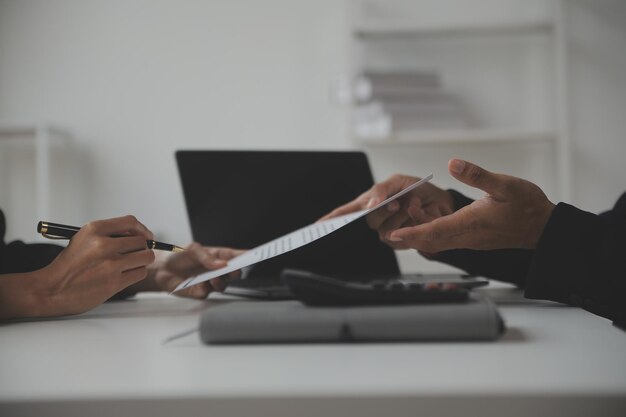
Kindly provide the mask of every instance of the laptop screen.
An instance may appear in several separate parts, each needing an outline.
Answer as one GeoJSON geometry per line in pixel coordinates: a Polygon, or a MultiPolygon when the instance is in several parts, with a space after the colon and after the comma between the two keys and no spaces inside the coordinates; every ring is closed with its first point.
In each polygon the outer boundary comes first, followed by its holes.
{"type": "MultiPolygon", "coordinates": [[[[314,222],[335,207],[351,200],[372,186],[373,179],[366,155],[361,152],[275,151],[186,151],[175,152],[194,240],[208,246],[223,246],[247,249],[252,248],[314,222]]],[[[399,270],[395,254],[391,248],[379,241],[377,234],[368,228],[365,220],[359,220],[313,243],[255,266],[254,273],[260,275],[278,275],[283,268],[303,269],[319,273],[350,275],[398,274],[399,270]]]]}

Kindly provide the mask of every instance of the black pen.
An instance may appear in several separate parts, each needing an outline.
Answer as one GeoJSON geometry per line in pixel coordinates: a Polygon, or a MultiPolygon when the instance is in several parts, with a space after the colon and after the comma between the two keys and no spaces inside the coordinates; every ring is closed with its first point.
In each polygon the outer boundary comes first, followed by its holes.
{"type": "MultiPolygon", "coordinates": [[[[37,227],[37,232],[43,235],[44,237],[52,239],[69,239],[75,235],[80,229],[79,227],[60,224],[48,222],[40,221],[37,227]]],[[[153,240],[146,240],[148,249],[176,252],[180,252],[184,251],[184,248],[171,244],[160,242],[153,240]]],[[[126,235],[114,235],[111,237],[122,237],[126,235]]]]}

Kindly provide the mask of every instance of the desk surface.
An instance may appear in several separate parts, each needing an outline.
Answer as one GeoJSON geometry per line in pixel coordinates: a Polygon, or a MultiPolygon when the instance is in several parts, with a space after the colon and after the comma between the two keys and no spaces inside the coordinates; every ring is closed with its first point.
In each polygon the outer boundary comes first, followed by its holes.
{"type": "Polygon", "coordinates": [[[17,322],[0,325],[0,415],[115,415],[245,415],[249,416],[280,415],[347,415],[372,416],[414,415],[417,409],[424,415],[544,415],[557,416],[626,415],[626,334],[603,319],[581,310],[549,303],[521,303],[501,298],[507,289],[494,293],[509,329],[497,342],[209,346],[201,344],[197,333],[163,344],[167,337],[196,326],[199,312],[224,302],[234,302],[222,296],[203,301],[189,300],[163,295],[142,296],[135,300],[108,303],[80,316],[33,322],[17,322]]]}

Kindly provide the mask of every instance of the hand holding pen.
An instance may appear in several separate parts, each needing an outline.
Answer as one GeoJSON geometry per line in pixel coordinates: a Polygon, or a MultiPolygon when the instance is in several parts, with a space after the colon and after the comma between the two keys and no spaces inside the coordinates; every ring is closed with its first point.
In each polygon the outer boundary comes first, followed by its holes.
{"type": "MultiPolygon", "coordinates": [[[[71,238],[70,242],[51,263],[40,269],[24,273],[4,275],[4,284],[0,296],[0,319],[56,316],[81,313],[93,308],[117,294],[131,295],[139,291],[171,291],[187,278],[205,271],[222,267],[231,259],[244,251],[228,248],[205,247],[197,243],[190,244],[183,252],[173,254],[155,262],[155,253],[151,248],[175,251],[182,249],[176,246],[153,241],[153,234],[132,215],[110,219],[93,221],[78,229],[42,221],[39,231],[53,238],[71,238]]],[[[186,292],[182,291],[176,295],[204,299],[210,292],[223,290],[226,281],[217,279],[190,289],[186,292]]]]}
{"type": "Polygon", "coordinates": [[[148,248],[146,242],[153,239],[153,234],[132,215],[104,220],[93,221],[76,231],[56,232],[60,233],[74,233],[70,242],[50,264],[39,270],[29,273],[14,281],[18,287],[13,292],[17,295],[11,298],[14,305],[8,306],[6,314],[15,317],[39,317],[81,313],[95,307],[126,288],[143,280],[148,275],[148,268],[155,260],[154,251],[148,248]]]}
{"type": "MultiPolygon", "coordinates": [[[[245,250],[221,247],[205,247],[197,243],[193,243],[186,248],[153,240],[152,233],[132,216],[126,216],[127,221],[134,226],[124,233],[111,233],[108,237],[114,241],[127,238],[134,234],[142,234],[150,239],[146,239],[144,249],[177,252],[176,256],[171,256],[159,259],[148,269],[148,277],[150,278],[134,284],[125,292],[132,293],[139,291],[164,291],[171,292],[183,281],[187,278],[204,272],[208,270],[216,269],[226,266],[228,260],[241,254],[245,250]]],[[[52,239],[70,239],[84,229],[104,229],[104,224],[114,221],[119,221],[119,219],[110,219],[90,223],[82,228],[50,222],[40,221],[36,230],[45,237],[52,239]]],[[[199,298],[205,298],[212,291],[223,291],[229,278],[237,278],[241,273],[235,272],[228,277],[221,277],[196,288],[177,294],[184,297],[199,298]]],[[[138,246],[140,243],[139,238],[134,238],[138,246]]]]}

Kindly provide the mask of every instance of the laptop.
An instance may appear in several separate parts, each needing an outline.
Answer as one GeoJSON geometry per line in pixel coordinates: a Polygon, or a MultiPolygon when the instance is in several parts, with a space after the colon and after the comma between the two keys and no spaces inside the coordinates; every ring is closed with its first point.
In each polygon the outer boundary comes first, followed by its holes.
{"type": "MultiPolygon", "coordinates": [[[[367,157],[363,152],[349,151],[244,151],[222,150],[182,150],[175,153],[193,237],[195,241],[208,246],[222,246],[245,249],[252,248],[314,222],[322,216],[338,206],[352,200],[373,185],[373,177],[367,157]]],[[[350,224],[327,236],[303,247],[255,265],[244,271],[242,279],[229,284],[225,293],[254,297],[274,299],[291,298],[291,294],[280,278],[283,269],[298,269],[348,280],[380,279],[384,277],[398,277],[400,270],[394,251],[379,240],[377,233],[370,229],[363,219],[350,224]]]]}

